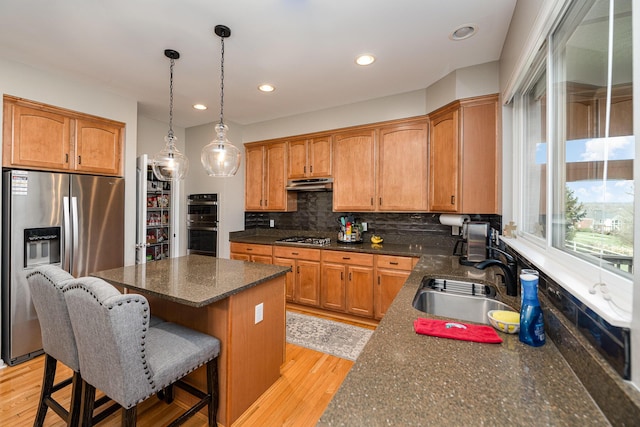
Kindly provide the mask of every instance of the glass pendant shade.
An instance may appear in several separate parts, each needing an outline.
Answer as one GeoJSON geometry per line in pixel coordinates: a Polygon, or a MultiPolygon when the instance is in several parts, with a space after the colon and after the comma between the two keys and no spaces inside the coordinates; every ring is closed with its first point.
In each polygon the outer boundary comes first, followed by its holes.
{"type": "Polygon", "coordinates": [[[176,137],[172,135],[165,136],[166,145],[164,149],[163,149],[154,156],[152,160],[152,167],[154,174],[158,180],[165,181],[177,181],[182,179],[186,176],[188,169],[188,160],[175,146],[176,137]]]}
{"type": "Polygon", "coordinates": [[[229,177],[235,175],[240,167],[241,159],[241,153],[239,149],[228,141],[226,134],[229,128],[223,123],[218,123],[215,127],[217,137],[203,148],[201,154],[201,160],[203,167],[209,176],[218,177],[229,177]]]}
{"type": "Polygon", "coordinates": [[[166,146],[152,158],[152,170],[157,179],[161,181],[176,181],[184,179],[188,170],[188,159],[176,148],[175,143],[178,139],[174,136],[173,129],[173,72],[175,61],[181,56],[176,50],[166,49],[164,52],[165,56],[170,59],[169,112],[169,130],[167,136],[165,136],[166,146]]]}

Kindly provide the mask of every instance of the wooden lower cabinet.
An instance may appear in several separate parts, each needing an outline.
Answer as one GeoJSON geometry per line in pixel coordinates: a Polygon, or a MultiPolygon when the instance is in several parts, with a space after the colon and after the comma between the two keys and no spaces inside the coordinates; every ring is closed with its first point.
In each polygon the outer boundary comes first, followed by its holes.
{"type": "Polygon", "coordinates": [[[374,287],[374,318],[380,319],[385,315],[387,310],[406,281],[418,259],[410,257],[404,257],[381,255],[376,255],[376,283],[374,287]]]}
{"type": "Polygon", "coordinates": [[[268,264],[273,264],[272,259],[272,245],[249,244],[232,242],[230,244],[230,259],[268,264]]]}
{"type": "Polygon", "coordinates": [[[285,279],[286,285],[286,289],[285,294],[287,301],[293,302],[314,307],[320,307],[320,249],[292,248],[275,246],[273,249],[273,264],[283,266],[288,266],[293,270],[287,274],[285,279]]]}
{"type": "Polygon", "coordinates": [[[321,299],[321,308],[367,317],[373,317],[373,255],[339,251],[326,251],[322,252],[322,276],[321,299]]]}
{"type": "Polygon", "coordinates": [[[367,254],[363,253],[305,248],[277,246],[231,242],[231,259],[279,265],[292,268],[285,276],[285,296],[287,301],[316,308],[378,320],[383,317],[419,259],[412,257],[367,254]]]}

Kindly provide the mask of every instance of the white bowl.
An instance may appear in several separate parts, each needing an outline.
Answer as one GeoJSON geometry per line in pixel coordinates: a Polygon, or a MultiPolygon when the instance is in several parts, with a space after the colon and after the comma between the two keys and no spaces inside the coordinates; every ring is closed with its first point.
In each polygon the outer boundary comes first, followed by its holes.
{"type": "Polygon", "coordinates": [[[493,327],[500,331],[511,334],[515,334],[519,332],[520,324],[519,317],[519,313],[514,311],[500,310],[490,310],[488,313],[488,317],[490,322],[493,327]],[[503,316],[512,317],[512,319],[505,319],[503,316]]]}

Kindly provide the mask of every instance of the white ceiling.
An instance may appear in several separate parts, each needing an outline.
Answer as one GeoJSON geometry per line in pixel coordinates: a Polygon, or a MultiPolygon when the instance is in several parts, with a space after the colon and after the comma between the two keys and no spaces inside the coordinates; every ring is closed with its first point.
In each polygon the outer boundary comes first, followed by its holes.
{"type": "Polygon", "coordinates": [[[163,55],[166,48],[177,50],[181,55],[174,68],[174,125],[187,127],[216,121],[219,115],[220,39],[212,32],[216,24],[228,25],[233,33],[225,42],[225,119],[243,125],[425,88],[456,69],[499,59],[516,0],[156,0],[0,0],[0,54],[3,58],[101,85],[138,101],[141,115],[168,122],[169,86],[169,60],[163,55]],[[459,25],[474,23],[480,29],[475,36],[464,41],[452,42],[447,36],[459,25]],[[374,54],[378,60],[368,68],[355,66],[354,57],[365,52],[374,54]],[[273,83],[277,89],[271,94],[260,93],[256,87],[263,82],[273,83]],[[206,103],[210,108],[204,112],[192,110],[193,103],[206,103]]]}

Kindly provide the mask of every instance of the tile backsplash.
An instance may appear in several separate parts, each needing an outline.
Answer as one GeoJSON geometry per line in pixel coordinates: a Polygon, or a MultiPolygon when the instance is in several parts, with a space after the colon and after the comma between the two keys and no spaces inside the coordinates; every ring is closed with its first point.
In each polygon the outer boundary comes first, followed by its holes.
{"type": "MultiPolygon", "coordinates": [[[[414,241],[426,237],[430,238],[437,237],[444,239],[450,239],[453,246],[457,236],[451,236],[451,227],[440,224],[438,213],[415,213],[333,212],[332,197],[332,192],[301,192],[297,195],[298,210],[294,212],[245,212],[245,229],[269,228],[270,219],[274,221],[276,229],[314,231],[331,233],[331,237],[338,234],[339,227],[338,220],[341,216],[352,215],[360,222],[367,222],[369,235],[373,233],[382,235],[389,241],[410,239],[414,241]]],[[[501,215],[472,215],[471,219],[475,221],[488,221],[497,230],[501,230],[501,215]]]]}

